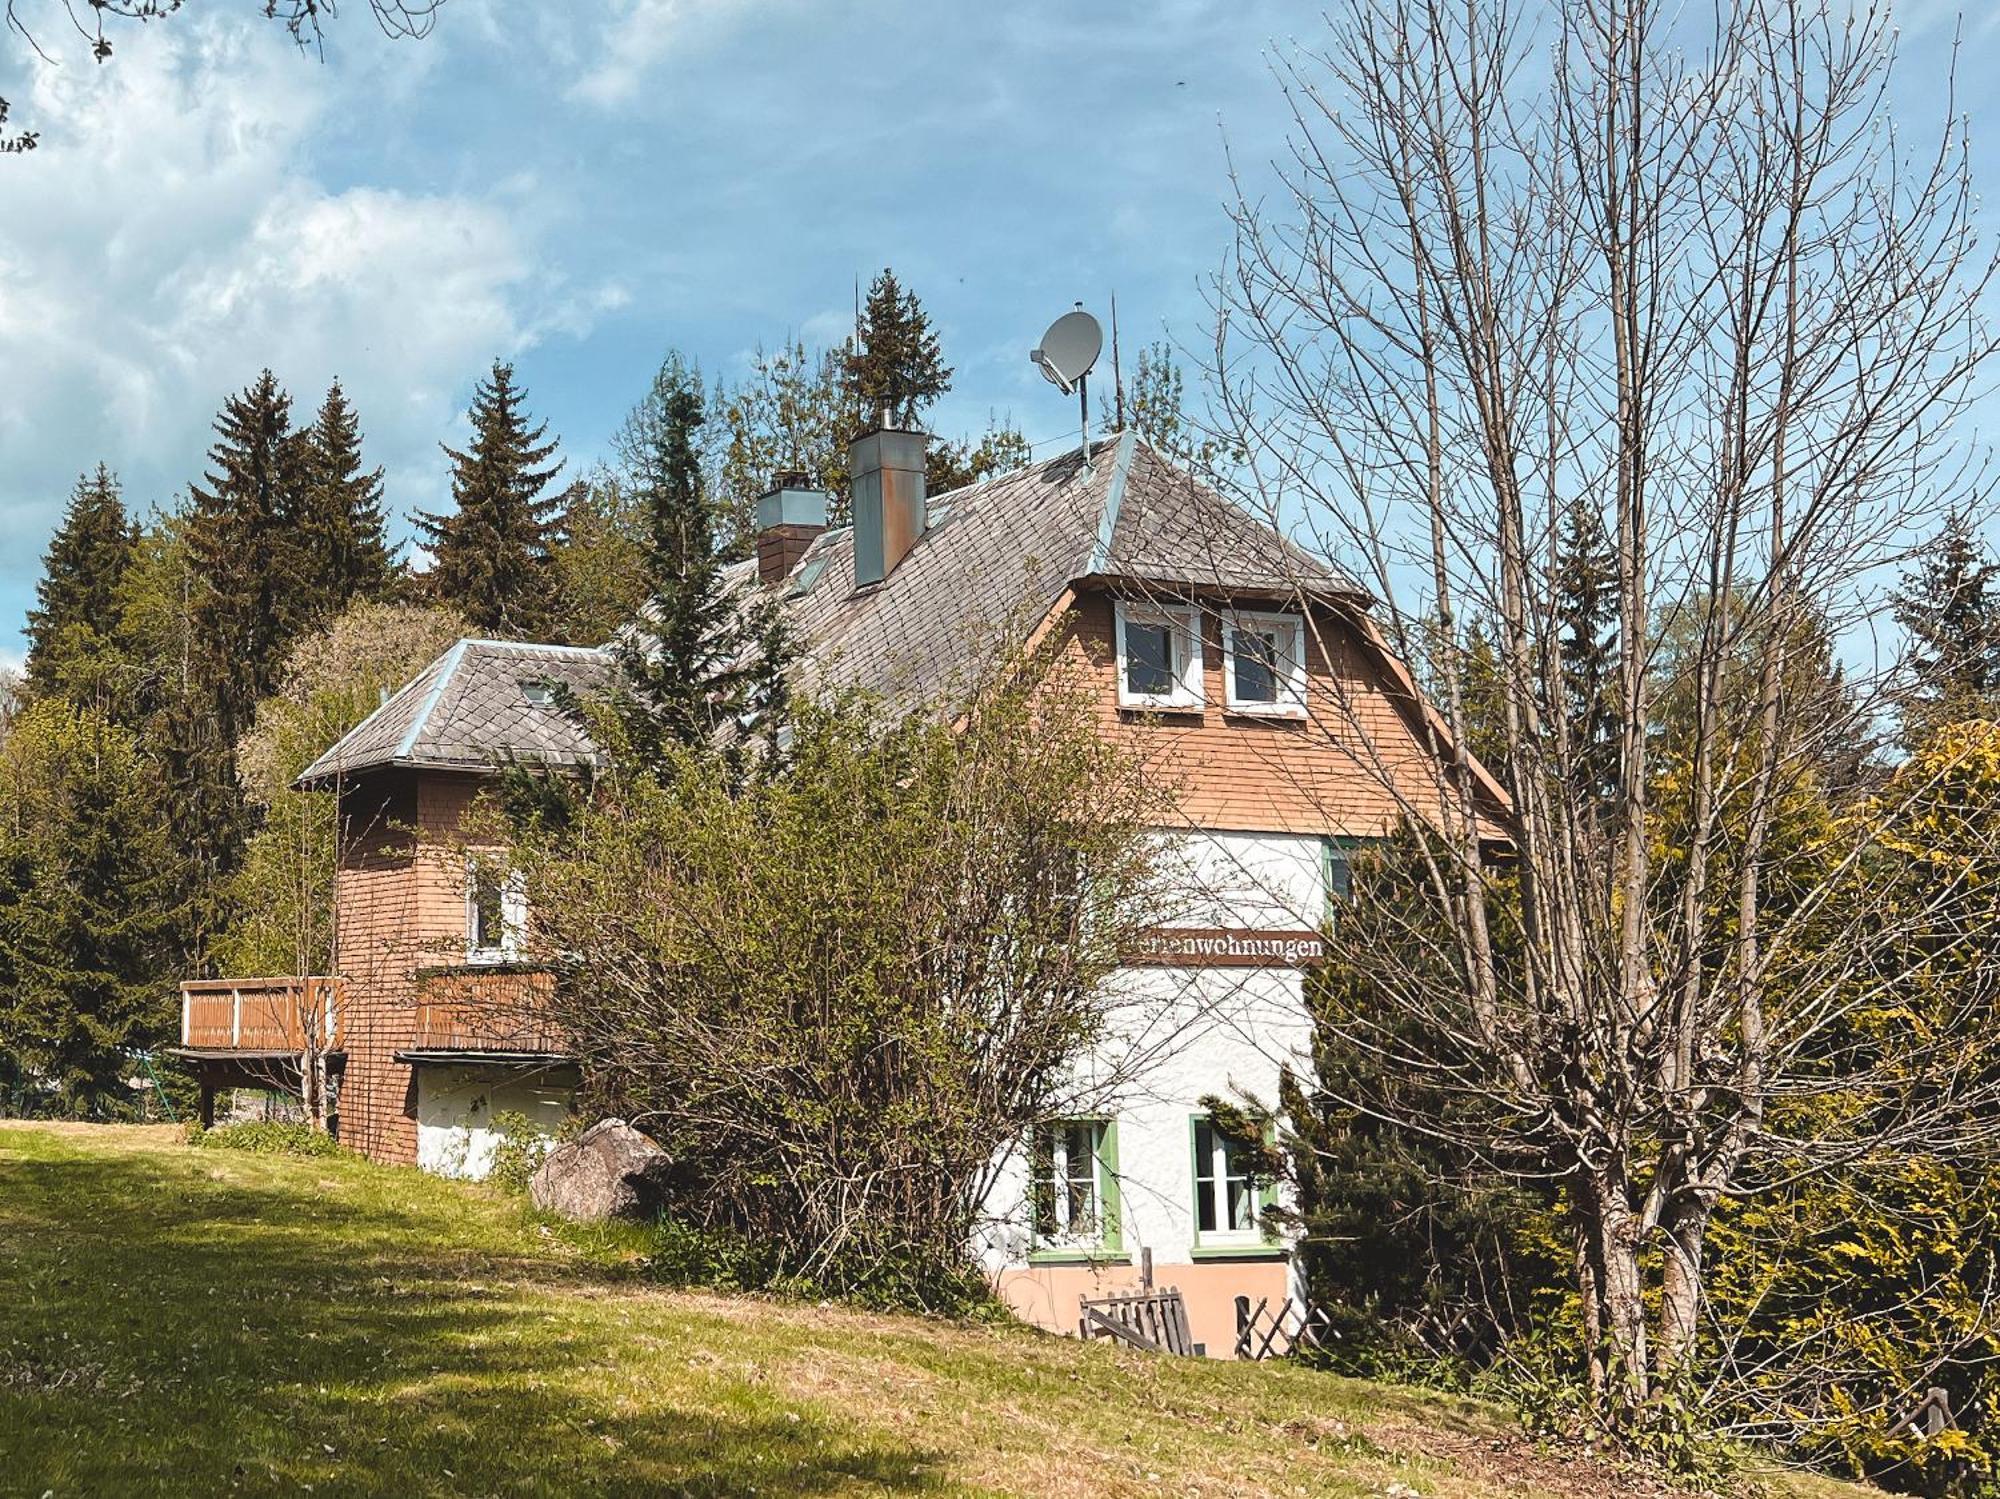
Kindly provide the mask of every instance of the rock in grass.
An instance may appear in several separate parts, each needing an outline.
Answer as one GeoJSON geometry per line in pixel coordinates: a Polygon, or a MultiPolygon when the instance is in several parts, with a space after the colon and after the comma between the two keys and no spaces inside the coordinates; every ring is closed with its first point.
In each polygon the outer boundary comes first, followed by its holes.
{"type": "Polygon", "coordinates": [[[656,1216],[665,1203],[671,1159],[659,1145],[623,1120],[607,1117],[551,1152],[530,1179],[530,1196],[536,1207],[580,1221],[599,1221],[611,1218],[646,1220],[656,1216]]]}

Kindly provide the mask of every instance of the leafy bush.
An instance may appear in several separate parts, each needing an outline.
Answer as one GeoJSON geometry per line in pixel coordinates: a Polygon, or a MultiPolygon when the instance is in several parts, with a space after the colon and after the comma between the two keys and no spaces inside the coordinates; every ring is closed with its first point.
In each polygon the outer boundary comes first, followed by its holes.
{"type": "Polygon", "coordinates": [[[997,1316],[1002,1310],[986,1277],[972,1264],[940,1267],[934,1258],[861,1242],[846,1254],[829,1257],[814,1275],[788,1271],[782,1248],[726,1226],[705,1227],[666,1217],[658,1224],[647,1268],[652,1277],[667,1285],[730,1291],[753,1291],[803,1299],[836,1298],[879,1310],[916,1310],[957,1319],[997,1316]]]}
{"type": "Polygon", "coordinates": [[[341,1148],[331,1136],[302,1123],[242,1122],[205,1129],[197,1125],[188,1130],[188,1144],[199,1147],[235,1150],[254,1154],[314,1157],[334,1156],[341,1153],[341,1148]]]}
{"type": "Polygon", "coordinates": [[[499,1136],[492,1155],[487,1182],[509,1193],[526,1194],[533,1174],[556,1146],[558,1137],[551,1137],[523,1113],[506,1109],[493,1115],[492,1128],[499,1136]]]}
{"type": "MultiPolygon", "coordinates": [[[[684,1221],[729,1228],[778,1256],[755,1280],[932,1312],[967,1306],[977,1274],[967,1247],[1000,1150],[1038,1123],[1087,1111],[1117,1080],[1074,1067],[1105,1031],[1113,1000],[1104,983],[1147,918],[1156,874],[1156,783],[1101,733],[1081,683],[1029,661],[958,719],[894,718],[857,703],[800,709],[783,758],[752,777],[705,751],[666,751],[656,765],[613,751],[616,769],[575,806],[553,806],[544,783],[514,784],[515,853],[536,917],[530,937],[557,977],[549,1012],[579,1049],[590,1106],[647,1124],[678,1166],[674,1201],[684,1221]]],[[[615,747],[618,722],[595,721],[615,747]]]]}

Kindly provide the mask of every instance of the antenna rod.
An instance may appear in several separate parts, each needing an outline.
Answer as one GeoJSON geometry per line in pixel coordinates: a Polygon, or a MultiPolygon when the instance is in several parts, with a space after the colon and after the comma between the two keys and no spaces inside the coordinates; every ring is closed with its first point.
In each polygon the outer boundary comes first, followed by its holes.
{"type": "Polygon", "coordinates": [[[1082,470],[1086,473],[1090,472],[1091,462],[1088,433],[1089,423],[1087,392],[1087,373],[1078,377],[1077,386],[1079,395],[1080,415],[1082,470]]]}
{"type": "Polygon", "coordinates": [[[1114,383],[1115,427],[1122,433],[1126,424],[1125,401],[1120,364],[1120,355],[1115,293],[1110,298],[1112,357],[1114,383]]]}

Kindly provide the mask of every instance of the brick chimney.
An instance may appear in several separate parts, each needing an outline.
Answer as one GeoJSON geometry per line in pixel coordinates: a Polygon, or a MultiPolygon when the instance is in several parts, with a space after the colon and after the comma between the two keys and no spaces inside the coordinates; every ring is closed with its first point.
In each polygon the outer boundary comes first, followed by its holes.
{"type": "Polygon", "coordinates": [[[770,586],[787,578],[816,537],[827,529],[827,495],[807,487],[808,479],[803,473],[787,472],[774,476],[771,489],[758,498],[755,506],[756,552],[760,582],[770,586]]]}
{"type": "Polygon", "coordinates": [[[928,438],[926,433],[889,428],[885,424],[856,438],[849,449],[856,588],[885,580],[915,544],[926,528],[925,456],[928,438]]]}

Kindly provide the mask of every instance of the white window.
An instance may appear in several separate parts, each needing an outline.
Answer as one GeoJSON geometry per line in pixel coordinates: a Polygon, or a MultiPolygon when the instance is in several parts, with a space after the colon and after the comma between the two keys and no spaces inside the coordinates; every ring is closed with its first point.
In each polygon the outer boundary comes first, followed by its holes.
{"type": "Polygon", "coordinates": [[[1030,1191],[1034,1234],[1037,1244],[1044,1248],[1105,1247],[1115,1241],[1115,1212],[1108,1199],[1115,1191],[1109,1154],[1107,1121],[1063,1121],[1035,1129],[1032,1142],[1030,1191]]]}
{"type": "Polygon", "coordinates": [[[1245,1148],[1219,1131],[1208,1117],[1194,1120],[1194,1163],[1196,1226],[1198,1243],[1257,1243],[1264,1238],[1259,1218],[1261,1204],[1258,1184],[1251,1172],[1245,1148]]]}
{"type": "Polygon", "coordinates": [[[1282,613],[1235,613],[1225,616],[1223,624],[1226,707],[1229,712],[1286,717],[1304,717],[1306,709],[1303,619],[1298,615],[1282,613]]]}
{"type": "Polygon", "coordinates": [[[1119,601],[1116,607],[1120,707],[1162,709],[1198,709],[1203,705],[1202,662],[1198,613],[1191,605],[1156,605],[1119,601]]]}
{"type": "Polygon", "coordinates": [[[505,962],[517,956],[526,924],[527,906],[524,881],[518,872],[505,875],[489,862],[474,857],[467,864],[466,901],[467,958],[473,962],[505,962]]]}

